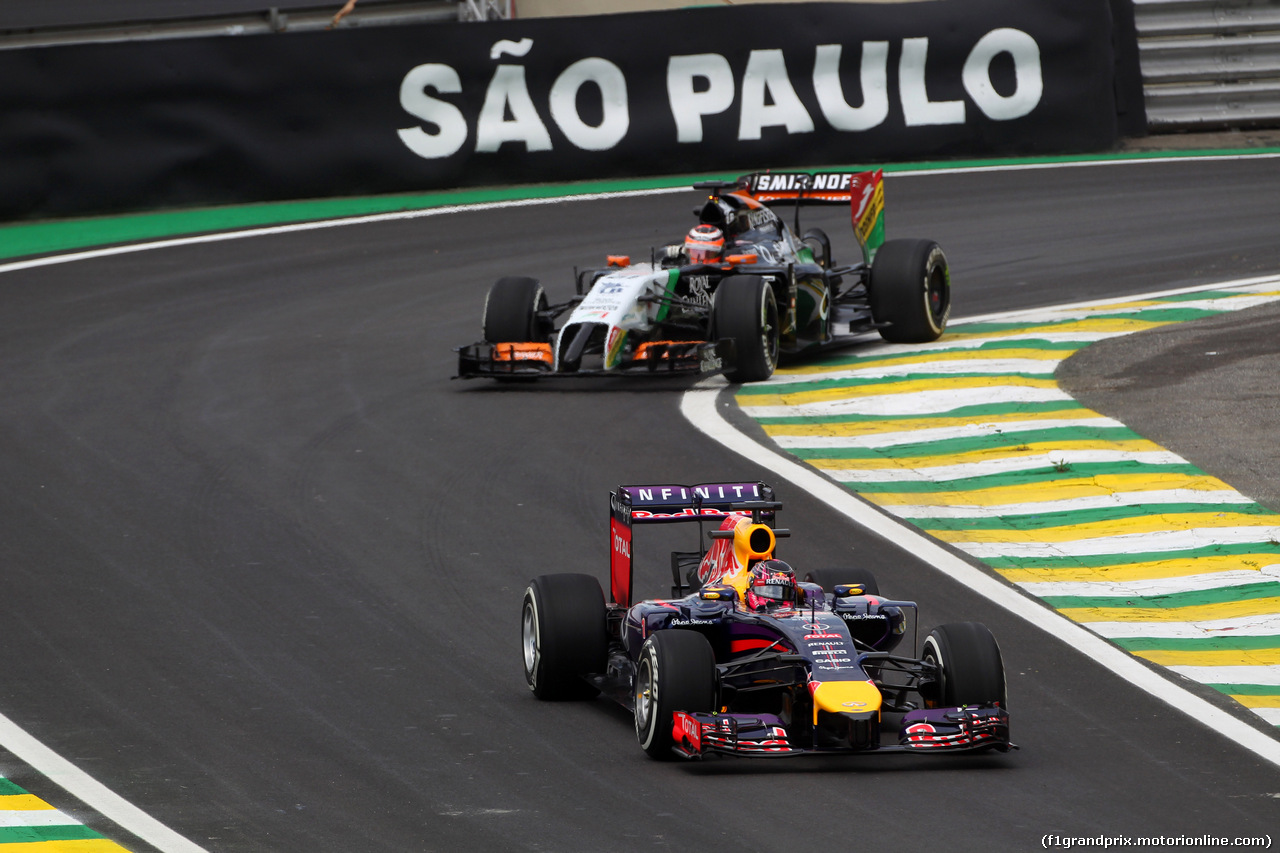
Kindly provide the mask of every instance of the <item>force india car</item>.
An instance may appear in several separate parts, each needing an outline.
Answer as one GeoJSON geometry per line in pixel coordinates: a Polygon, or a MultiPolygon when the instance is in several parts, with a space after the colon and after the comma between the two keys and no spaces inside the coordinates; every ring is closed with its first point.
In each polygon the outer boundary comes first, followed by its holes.
{"type": "Polygon", "coordinates": [[[864,568],[807,571],[792,601],[759,608],[745,591],[750,568],[775,558],[776,541],[789,533],[772,525],[780,505],[767,485],[757,482],[684,485],[621,486],[611,494],[609,604],[594,575],[552,574],[533,578],[524,595],[522,618],[524,671],[529,687],[540,700],[588,698],[603,694],[632,710],[640,746],[651,758],[700,758],[713,753],[761,757],[877,751],[952,752],[1010,749],[1005,679],[1000,649],[988,628],[973,622],[940,625],[927,635],[917,657],[913,626],[910,656],[896,652],[915,620],[916,603],[880,597],[875,577],[864,568]],[[687,523],[711,524],[709,549],[671,554],[673,598],[632,603],[633,530],[637,525],[687,523]],[[896,738],[889,734],[889,720],[897,721],[896,738]]]}
{"type": "Polygon", "coordinates": [[[731,382],[760,381],[771,377],[780,357],[838,345],[873,329],[888,341],[917,343],[935,340],[944,332],[950,310],[949,268],[944,254],[935,241],[908,239],[884,241],[884,195],[882,171],[854,173],[758,173],[733,182],[713,181],[693,185],[710,195],[696,212],[699,222],[720,229],[726,242],[723,253],[711,262],[692,262],[681,243],[667,247],[647,263],[632,264],[628,256],[611,256],[607,267],[577,272],[575,297],[552,305],[537,280],[526,277],[501,277],[490,290],[484,306],[482,341],[459,348],[458,377],[535,378],[539,377],[723,372],[731,382]],[[814,201],[850,204],[855,235],[864,260],[840,267],[832,259],[830,238],[820,229],[811,228],[798,237],[800,203],[814,201]],[[768,205],[789,201],[795,204],[796,228],[791,228],[768,205]]]}

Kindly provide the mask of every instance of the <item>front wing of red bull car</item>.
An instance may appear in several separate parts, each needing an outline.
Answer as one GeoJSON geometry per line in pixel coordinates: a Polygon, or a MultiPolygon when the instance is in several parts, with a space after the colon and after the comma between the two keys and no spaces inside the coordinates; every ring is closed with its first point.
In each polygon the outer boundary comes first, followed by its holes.
{"type": "Polygon", "coordinates": [[[777,540],[790,534],[773,523],[780,506],[769,486],[756,482],[622,486],[610,495],[610,602],[593,575],[565,574],[534,577],[523,598],[522,631],[526,680],[540,699],[590,698],[602,694],[631,709],[640,746],[653,758],[699,758],[714,754],[766,757],[857,752],[964,752],[1011,749],[1004,673],[999,648],[989,629],[974,622],[939,625],[918,643],[914,602],[882,598],[873,574],[864,569],[797,570],[797,600],[758,609],[748,606],[745,590],[751,567],[776,558],[777,540]],[[634,529],[653,524],[698,524],[700,549],[671,553],[672,598],[631,602],[634,529]]]}

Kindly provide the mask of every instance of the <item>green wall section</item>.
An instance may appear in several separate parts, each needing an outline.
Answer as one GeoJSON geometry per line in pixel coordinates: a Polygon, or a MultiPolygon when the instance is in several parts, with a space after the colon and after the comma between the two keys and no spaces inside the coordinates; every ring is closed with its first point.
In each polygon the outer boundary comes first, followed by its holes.
{"type": "MultiPolygon", "coordinates": [[[[181,236],[341,218],[376,215],[454,206],[605,193],[632,192],[686,186],[700,180],[733,180],[739,173],[720,173],[560,184],[532,185],[366,197],[307,200],[209,208],[145,212],[108,217],[0,224],[0,260],[41,255],[102,246],[157,240],[181,236]]],[[[1280,154],[1280,148],[1212,149],[1178,152],[1124,152],[1087,156],[1070,156],[877,165],[823,166],[822,171],[859,171],[881,167],[887,174],[970,169],[1011,168],[1070,163],[1127,161],[1187,157],[1214,157],[1280,154]]]]}

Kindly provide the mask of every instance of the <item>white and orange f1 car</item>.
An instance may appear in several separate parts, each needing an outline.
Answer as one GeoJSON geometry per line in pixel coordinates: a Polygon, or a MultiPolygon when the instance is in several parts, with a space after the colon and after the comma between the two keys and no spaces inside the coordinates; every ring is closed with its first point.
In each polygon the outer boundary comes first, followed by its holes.
{"type": "Polygon", "coordinates": [[[693,185],[708,196],[695,213],[718,243],[712,256],[693,256],[682,243],[667,246],[647,263],[632,263],[628,256],[611,256],[607,267],[577,272],[575,297],[552,305],[538,280],[518,276],[502,277],[489,290],[483,313],[482,341],[459,348],[458,377],[517,378],[723,372],[732,382],[762,381],[772,375],[780,358],[840,344],[873,329],[892,342],[925,342],[937,339],[946,327],[951,305],[949,269],[942,249],[931,240],[884,240],[884,192],[882,171],[851,173],[757,173],[732,182],[712,181],[693,185]],[[853,228],[863,259],[850,265],[835,265],[830,240],[821,229],[799,230],[799,209],[803,202],[849,203],[853,228]],[[794,202],[797,220],[791,228],[769,205],[794,202]]]}

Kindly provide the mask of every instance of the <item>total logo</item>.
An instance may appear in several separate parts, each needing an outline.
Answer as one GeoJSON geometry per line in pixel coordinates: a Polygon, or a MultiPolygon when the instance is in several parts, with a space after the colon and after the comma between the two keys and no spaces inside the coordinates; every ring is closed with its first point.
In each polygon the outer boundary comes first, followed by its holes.
{"type": "Polygon", "coordinates": [[[613,535],[613,550],[622,556],[630,558],[630,542],[626,539],[615,532],[613,535]]]}

